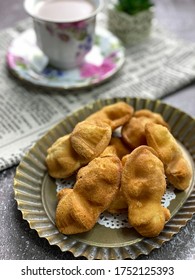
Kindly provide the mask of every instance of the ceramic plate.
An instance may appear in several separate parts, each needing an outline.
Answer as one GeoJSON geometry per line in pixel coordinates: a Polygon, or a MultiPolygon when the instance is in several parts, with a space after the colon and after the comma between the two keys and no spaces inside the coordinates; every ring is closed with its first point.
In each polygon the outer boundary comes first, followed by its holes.
{"type": "Polygon", "coordinates": [[[181,111],[159,101],[130,98],[117,99],[99,100],[68,116],[61,122],[54,127],[43,137],[36,143],[24,157],[17,169],[14,184],[15,197],[24,219],[28,221],[31,228],[35,229],[38,233],[40,237],[45,237],[51,245],[56,245],[60,247],[62,251],[71,251],[75,257],[84,256],[89,259],[123,259],[128,258],[133,259],[137,258],[140,254],[147,254],[155,248],[159,248],[163,242],[167,241],[183,227],[192,216],[195,211],[194,168],[195,152],[195,120],[181,111]],[[56,139],[65,134],[70,133],[76,124],[84,119],[90,114],[96,111],[106,105],[114,103],[122,100],[132,105],[136,110],[146,108],[161,114],[170,125],[173,134],[180,143],[185,154],[193,170],[193,177],[189,188],[183,192],[175,191],[176,197],[171,202],[169,206],[171,214],[171,218],[159,236],[154,238],[143,238],[132,228],[113,229],[97,224],[93,229],[86,233],[67,236],[60,233],[55,226],[56,190],[55,181],[48,175],[45,163],[45,159],[48,149],[56,139]]]}
{"type": "Polygon", "coordinates": [[[37,50],[35,34],[33,29],[30,29],[24,32],[11,43],[7,53],[7,64],[12,73],[21,79],[29,82],[35,85],[59,89],[77,89],[98,84],[106,80],[111,77],[120,69],[124,62],[125,58],[125,50],[118,38],[108,31],[102,28],[98,27],[96,31],[95,43],[92,49],[88,54],[83,65],[79,68],[68,70],[63,70],[57,69],[51,66],[47,66],[43,71],[37,71],[35,66],[39,66],[43,61],[43,56],[37,50]]]}

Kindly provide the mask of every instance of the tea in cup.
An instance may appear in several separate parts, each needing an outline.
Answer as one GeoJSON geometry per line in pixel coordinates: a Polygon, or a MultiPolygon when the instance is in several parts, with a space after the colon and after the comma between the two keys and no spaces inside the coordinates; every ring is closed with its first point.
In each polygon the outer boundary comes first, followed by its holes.
{"type": "Polygon", "coordinates": [[[37,45],[49,59],[50,64],[58,68],[67,69],[78,67],[83,63],[86,55],[92,48],[94,43],[96,19],[97,14],[103,7],[103,0],[24,0],[24,7],[27,12],[33,19],[35,33],[36,35],[37,45]]]}

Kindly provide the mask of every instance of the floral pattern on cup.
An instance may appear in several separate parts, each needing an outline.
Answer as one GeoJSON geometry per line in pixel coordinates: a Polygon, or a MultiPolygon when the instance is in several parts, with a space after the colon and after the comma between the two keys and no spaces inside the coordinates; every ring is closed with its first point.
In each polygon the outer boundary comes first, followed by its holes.
{"type": "MultiPolygon", "coordinates": [[[[89,29],[89,25],[87,20],[82,20],[84,21],[80,21],[71,23],[56,23],[56,29],[59,34],[63,33],[62,32],[66,34],[71,34],[73,38],[74,38],[80,41],[84,40],[88,35],[89,34],[88,29],[89,29]]],[[[93,23],[95,23],[94,19],[93,18],[93,23]]],[[[92,22],[91,19],[90,22],[92,22]]]]}
{"type": "Polygon", "coordinates": [[[24,7],[27,13],[32,17],[37,44],[40,49],[49,60],[51,65],[66,70],[76,68],[80,66],[84,62],[87,51],[89,52],[93,46],[93,39],[95,35],[96,20],[97,14],[104,8],[104,1],[102,0],[85,1],[77,3],[76,1],[72,6],[71,0],[69,3],[60,3],[60,5],[56,2],[49,3],[46,0],[40,8],[36,0],[24,0],[24,7]],[[81,42],[88,46],[83,51],[78,50],[81,42]],[[79,8],[76,10],[77,4],[79,4],[79,8]],[[63,13],[60,15],[60,10],[63,13]],[[90,40],[88,39],[90,35],[90,40]]]}
{"type": "Polygon", "coordinates": [[[77,65],[81,65],[87,53],[92,49],[94,41],[94,34],[96,18],[94,17],[88,19],[70,23],[55,23],[47,22],[43,23],[38,21],[34,22],[35,30],[39,30],[39,34],[37,31],[37,42],[41,50],[44,50],[44,52],[50,59],[51,64],[55,66],[55,65],[61,68],[73,68],[77,65]],[[57,53],[53,51],[58,44],[58,51],[57,53]],[[61,57],[61,62],[57,62],[60,53],[61,57]],[[44,40],[40,39],[44,36],[44,40]],[[65,65],[68,67],[63,67],[65,65]]]}
{"type": "Polygon", "coordinates": [[[51,34],[49,35],[55,36],[55,35],[59,37],[62,41],[66,42],[70,39],[73,38],[79,41],[82,41],[86,39],[89,35],[89,30],[88,32],[89,26],[87,20],[82,20],[84,21],[80,21],[71,23],[54,23],[56,24],[46,23],[45,26],[46,30],[51,34]]]}

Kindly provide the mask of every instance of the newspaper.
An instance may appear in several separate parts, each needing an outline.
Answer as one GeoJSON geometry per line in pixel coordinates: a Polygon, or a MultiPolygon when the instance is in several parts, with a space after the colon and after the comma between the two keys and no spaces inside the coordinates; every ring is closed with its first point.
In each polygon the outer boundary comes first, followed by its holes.
{"type": "Polygon", "coordinates": [[[30,85],[25,85],[11,75],[7,70],[5,59],[7,49],[11,41],[15,38],[22,32],[31,27],[31,20],[27,19],[20,23],[14,28],[8,29],[0,32],[0,171],[12,166],[18,164],[25,152],[35,142],[48,130],[55,124],[72,112],[86,104],[100,98],[121,97],[125,96],[155,99],[165,96],[194,81],[195,77],[195,45],[178,40],[156,24],[154,24],[151,34],[147,41],[138,45],[127,48],[126,53],[126,60],[122,69],[110,80],[105,83],[93,88],[76,91],[56,91],[48,89],[39,89],[30,85]]]}

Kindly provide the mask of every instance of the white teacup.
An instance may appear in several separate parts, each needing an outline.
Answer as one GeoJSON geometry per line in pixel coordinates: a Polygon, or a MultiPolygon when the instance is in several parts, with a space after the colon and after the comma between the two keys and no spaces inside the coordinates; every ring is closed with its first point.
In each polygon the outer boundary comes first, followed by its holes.
{"type": "Polygon", "coordinates": [[[74,68],[80,66],[84,61],[86,54],[92,49],[94,41],[96,18],[97,13],[103,8],[103,0],[24,0],[24,7],[27,12],[33,19],[36,36],[37,40],[37,44],[39,47],[48,58],[50,63],[54,66],[59,68],[66,69],[74,68]]]}

